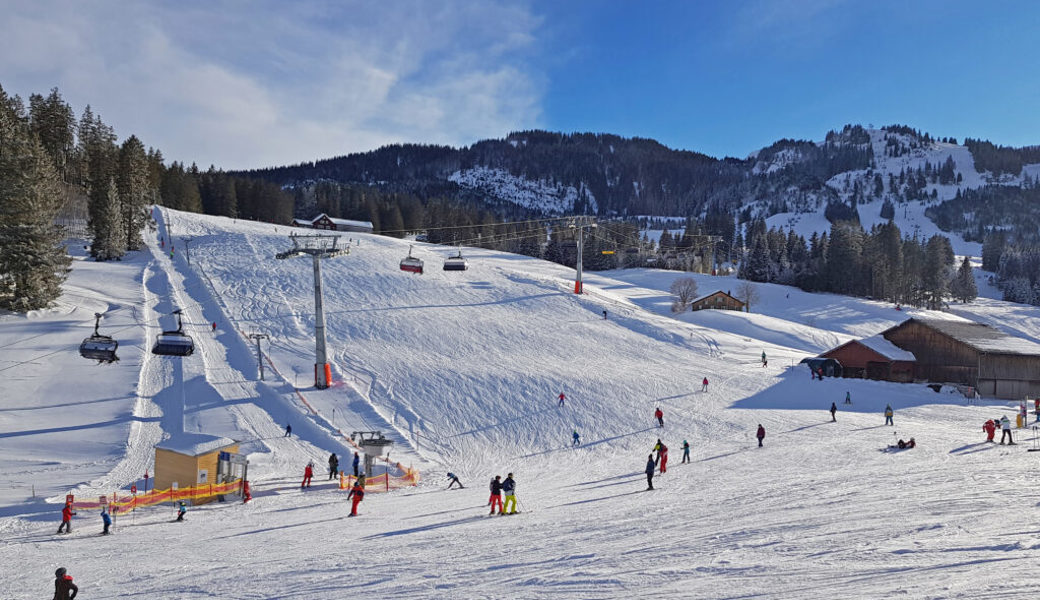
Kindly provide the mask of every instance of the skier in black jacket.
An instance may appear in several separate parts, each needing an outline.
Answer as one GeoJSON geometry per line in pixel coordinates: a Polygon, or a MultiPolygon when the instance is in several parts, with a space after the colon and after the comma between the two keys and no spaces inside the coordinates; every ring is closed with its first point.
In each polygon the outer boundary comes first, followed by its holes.
{"type": "Polygon", "coordinates": [[[61,567],[56,570],[55,575],[55,592],[53,598],[55,600],[71,600],[75,598],[78,593],[78,587],[73,582],[72,576],[68,575],[65,568],[61,567]]]}
{"type": "Polygon", "coordinates": [[[648,459],[645,471],[647,478],[648,486],[647,490],[653,490],[652,480],[654,475],[656,464],[652,454],[648,455],[648,459]]]}
{"type": "Polygon", "coordinates": [[[499,514],[503,513],[502,490],[502,483],[498,474],[491,480],[489,488],[490,490],[489,506],[491,506],[491,510],[489,514],[495,514],[495,508],[497,503],[499,514]]]}

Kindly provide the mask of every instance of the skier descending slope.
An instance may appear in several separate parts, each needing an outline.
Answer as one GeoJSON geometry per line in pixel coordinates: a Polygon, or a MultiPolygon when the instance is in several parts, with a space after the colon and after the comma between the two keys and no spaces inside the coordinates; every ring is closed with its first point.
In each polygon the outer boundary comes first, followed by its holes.
{"type": "Polygon", "coordinates": [[[759,447],[763,447],[763,441],[766,434],[764,427],[759,423],[757,431],[756,436],[758,440],[759,447]]]}
{"type": "Polygon", "coordinates": [[[347,498],[352,500],[351,512],[349,516],[353,517],[358,515],[357,510],[359,504],[363,499],[365,493],[363,485],[358,480],[349,492],[347,498]]]}
{"type": "Polygon", "coordinates": [[[516,484],[512,473],[509,473],[502,485],[502,490],[505,494],[505,501],[501,514],[515,514],[517,511],[517,504],[515,493],[516,484]]]}
{"type": "Polygon", "coordinates": [[[658,407],[655,411],[654,416],[657,421],[658,421],[659,425],[659,427],[663,427],[663,413],[660,407],[658,407]]]}

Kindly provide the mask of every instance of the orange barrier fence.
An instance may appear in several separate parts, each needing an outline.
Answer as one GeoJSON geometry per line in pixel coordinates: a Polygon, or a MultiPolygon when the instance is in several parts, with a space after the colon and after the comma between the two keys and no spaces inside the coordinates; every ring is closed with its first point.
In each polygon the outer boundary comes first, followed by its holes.
{"type": "Polygon", "coordinates": [[[109,507],[109,511],[123,513],[139,507],[146,507],[168,502],[208,500],[220,495],[239,493],[242,487],[242,480],[236,480],[231,482],[219,484],[202,484],[176,489],[153,490],[142,494],[129,494],[124,491],[119,491],[107,496],[102,496],[95,500],[83,500],[75,499],[72,506],[76,509],[97,509],[104,505],[109,507]]]}
{"type": "MultiPolygon", "coordinates": [[[[364,486],[365,491],[370,492],[377,492],[393,490],[417,485],[419,481],[419,474],[417,469],[407,468],[397,462],[397,467],[403,471],[404,475],[399,476],[391,475],[388,473],[372,477],[365,477],[364,486]]],[[[357,478],[352,475],[347,475],[346,472],[340,472],[340,490],[352,488],[357,478]]]]}

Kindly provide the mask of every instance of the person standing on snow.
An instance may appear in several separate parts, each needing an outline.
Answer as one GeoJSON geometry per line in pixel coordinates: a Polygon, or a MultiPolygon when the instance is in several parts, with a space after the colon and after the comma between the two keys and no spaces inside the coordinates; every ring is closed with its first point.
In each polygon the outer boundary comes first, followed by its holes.
{"type": "Polygon", "coordinates": [[[986,421],[982,427],[987,436],[986,442],[994,442],[994,438],[996,427],[995,421],[991,419],[986,421]]]}
{"type": "Polygon", "coordinates": [[[653,490],[652,480],[654,475],[656,464],[654,458],[652,454],[650,454],[645,468],[645,472],[647,479],[648,486],[646,490],[653,490]]]}
{"type": "Polygon", "coordinates": [[[355,484],[348,493],[348,500],[352,499],[352,503],[350,517],[358,516],[357,509],[359,504],[363,499],[365,493],[363,485],[359,482],[355,482],[355,484]]]}
{"type": "Polygon", "coordinates": [[[885,418],[885,425],[890,425],[894,426],[893,419],[894,412],[891,406],[887,404],[884,412],[885,418]]]}
{"type": "Polygon", "coordinates": [[[355,450],[352,464],[353,468],[354,478],[358,477],[359,473],[359,454],[355,450]]]}
{"type": "Polygon", "coordinates": [[[329,480],[331,480],[338,475],[339,471],[338,467],[339,461],[337,455],[334,453],[332,453],[328,461],[329,465],[329,480]]]}
{"type": "Polygon", "coordinates": [[[579,433],[575,430],[573,430],[572,438],[572,446],[576,446],[580,445],[580,437],[579,433]]]}
{"type": "Polygon", "coordinates": [[[73,582],[72,576],[67,574],[66,568],[62,567],[56,570],[55,575],[55,587],[54,600],[73,600],[78,595],[78,587],[73,582]]]}
{"type": "Polygon", "coordinates": [[[759,447],[763,447],[763,441],[766,434],[764,427],[759,423],[756,435],[757,439],[758,439],[759,447]]]}
{"type": "Polygon", "coordinates": [[[687,441],[685,439],[682,446],[683,450],[683,455],[681,463],[686,463],[690,462],[690,447],[687,441]]]}
{"type": "Polygon", "coordinates": [[[103,523],[103,528],[102,535],[107,535],[111,532],[109,530],[112,523],[112,519],[107,509],[103,504],[100,515],[102,519],[103,523]]]}
{"type": "Polygon", "coordinates": [[[447,489],[451,489],[456,484],[458,484],[460,489],[464,489],[464,486],[459,479],[454,473],[448,472],[447,477],[451,480],[447,489]]]}
{"type": "Polygon", "coordinates": [[[290,437],[291,439],[291,433],[292,431],[291,424],[287,424],[286,426],[285,433],[283,437],[290,437]]]}
{"type": "Polygon", "coordinates": [[[516,484],[512,473],[508,473],[506,478],[502,485],[502,490],[505,494],[505,500],[501,514],[515,514],[517,511],[517,503],[515,494],[516,484]]]}
{"type": "Polygon", "coordinates": [[[303,481],[301,483],[301,489],[305,487],[310,487],[311,479],[313,475],[313,463],[309,461],[305,468],[303,481]]]}
{"type": "Polygon", "coordinates": [[[183,521],[187,511],[186,504],[184,501],[179,501],[178,509],[176,521],[183,521]]]}
{"type": "Polygon", "coordinates": [[[659,427],[663,427],[663,413],[660,407],[656,407],[658,408],[655,411],[654,416],[657,420],[659,424],[659,427]]]}
{"type": "Polygon", "coordinates": [[[500,476],[496,475],[491,481],[489,487],[490,491],[489,504],[491,507],[490,515],[495,514],[495,508],[497,504],[499,514],[503,513],[502,491],[503,485],[500,480],[500,476]]]}
{"type": "Polygon", "coordinates": [[[832,407],[831,405],[830,411],[832,418],[832,422],[836,422],[836,414],[837,410],[836,403],[832,402],[832,407]]]}
{"type": "Polygon", "coordinates": [[[67,501],[62,510],[62,521],[57,532],[59,534],[63,533],[63,528],[65,529],[64,533],[71,533],[71,518],[77,514],[72,509],[72,504],[67,501]]]}
{"type": "Polygon", "coordinates": [[[704,377],[702,381],[702,392],[707,392],[709,383],[707,377],[704,377]]]}
{"type": "Polygon", "coordinates": [[[1006,437],[1009,445],[1015,445],[1012,438],[1011,425],[1010,421],[1006,415],[1005,415],[1000,419],[1000,423],[1002,431],[1002,438],[1000,444],[1003,444],[1006,437]]]}
{"type": "Polygon", "coordinates": [[[666,472],[666,468],[668,456],[668,449],[666,445],[659,441],[658,456],[660,469],[658,473],[662,474],[666,472]]]}
{"type": "Polygon", "coordinates": [[[558,407],[564,407],[566,398],[565,393],[561,391],[558,397],[558,407]]]}
{"type": "Polygon", "coordinates": [[[844,403],[847,404],[851,405],[852,404],[850,392],[848,391],[847,390],[844,403]]]}
{"type": "Polygon", "coordinates": [[[765,351],[763,351],[761,355],[762,368],[767,366],[767,359],[765,351]]]}

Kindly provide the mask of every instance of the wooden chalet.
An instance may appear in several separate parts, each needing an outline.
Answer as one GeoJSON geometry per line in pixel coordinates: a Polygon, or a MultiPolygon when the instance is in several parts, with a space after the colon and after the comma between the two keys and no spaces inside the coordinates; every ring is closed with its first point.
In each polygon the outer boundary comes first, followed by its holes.
{"type": "Polygon", "coordinates": [[[289,225],[293,227],[312,228],[312,221],[304,219],[293,218],[289,225]]]}
{"type": "Polygon", "coordinates": [[[902,382],[910,382],[914,380],[916,358],[913,353],[902,349],[880,335],[858,340],[852,340],[820,355],[821,358],[828,358],[836,360],[842,365],[842,377],[861,378],[902,382]]]}
{"type": "Polygon", "coordinates": [[[342,219],[330,217],[324,213],[312,220],[312,227],[316,229],[336,231],[350,232],[373,233],[374,229],[372,222],[342,219]]]}
{"type": "Polygon", "coordinates": [[[1016,400],[1040,396],[1040,344],[1010,335],[990,326],[964,320],[938,319],[914,317],[879,334],[897,346],[912,353],[916,357],[915,378],[938,383],[953,383],[971,386],[982,396],[1016,400]]]}
{"type": "Polygon", "coordinates": [[[713,293],[694,300],[691,304],[691,310],[695,311],[705,309],[738,310],[745,310],[745,303],[720,290],[713,293]]]}

